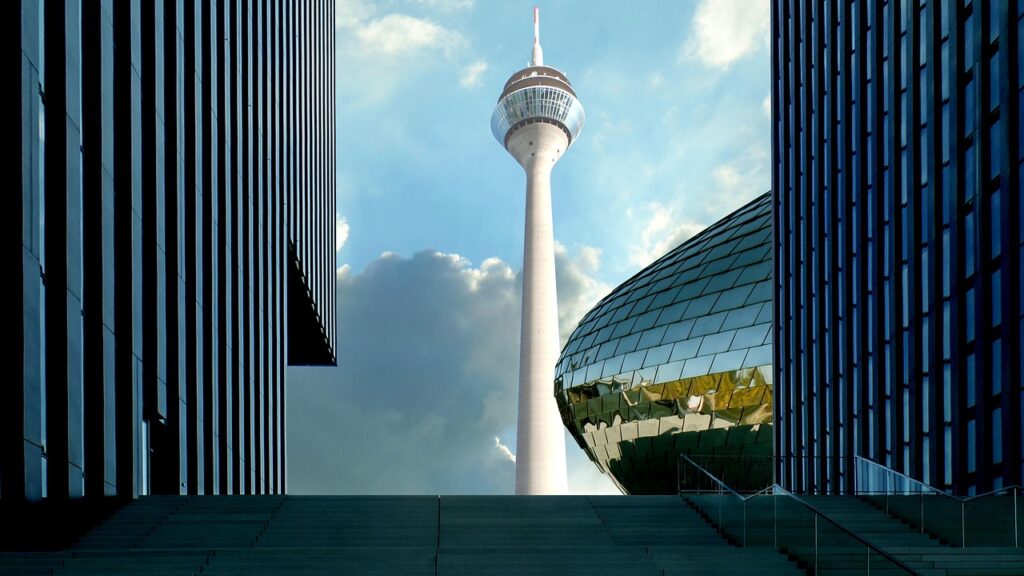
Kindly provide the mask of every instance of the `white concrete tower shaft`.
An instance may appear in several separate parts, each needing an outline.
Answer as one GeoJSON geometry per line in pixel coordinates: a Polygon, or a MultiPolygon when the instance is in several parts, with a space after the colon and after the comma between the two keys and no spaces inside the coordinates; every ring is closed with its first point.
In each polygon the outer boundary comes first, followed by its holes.
{"type": "Polygon", "coordinates": [[[508,149],[524,168],[527,180],[525,225],[517,433],[516,494],[563,494],[568,492],[563,427],[553,393],[553,373],[559,354],[558,319],[550,172],[568,145],[568,138],[560,128],[547,123],[534,123],[519,129],[509,138],[508,149]]]}
{"type": "Polygon", "coordinates": [[[526,201],[517,429],[515,491],[519,495],[564,494],[567,490],[564,432],[555,397],[554,370],[559,354],[558,319],[551,189],[551,173],[554,166],[582,130],[584,112],[566,76],[558,70],[544,65],[539,38],[539,17],[534,9],[534,40],[530,65],[514,74],[506,83],[491,119],[491,128],[495,137],[524,169],[526,176],[526,201]]]}

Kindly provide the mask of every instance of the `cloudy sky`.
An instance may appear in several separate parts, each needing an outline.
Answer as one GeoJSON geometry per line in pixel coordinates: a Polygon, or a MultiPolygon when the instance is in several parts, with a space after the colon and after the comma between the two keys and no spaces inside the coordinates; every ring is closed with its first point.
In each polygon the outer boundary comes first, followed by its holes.
{"type": "MultiPolygon", "coordinates": [[[[289,492],[355,494],[512,493],[520,286],[525,182],[521,169],[490,135],[489,117],[505,80],[528,61],[532,39],[532,0],[337,0],[338,242],[339,368],[289,370],[288,408],[289,492]]],[[[545,62],[567,73],[588,115],[583,133],[554,171],[552,180],[562,338],[601,296],[672,247],[770,187],[768,0],[637,0],[629,2],[559,0],[539,3],[545,62]]],[[[567,435],[570,489],[581,494],[614,491],[567,435]]]]}

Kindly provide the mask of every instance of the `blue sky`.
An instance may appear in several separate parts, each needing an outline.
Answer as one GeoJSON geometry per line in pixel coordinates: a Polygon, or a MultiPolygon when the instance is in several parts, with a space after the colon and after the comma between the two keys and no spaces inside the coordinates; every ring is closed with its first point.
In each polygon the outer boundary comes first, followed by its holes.
{"type": "MultiPolygon", "coordinates": [[[[337,33],[339,369],[292,370],[289,386],[289,475],[291,492],[362,493],[504,493],[512,490],[512,468],[505,449],[514,453],[514,409],[525,182],[521,169],[490,135],[489,116],[505,81],[530,58],[533,2],[509,0],[337,0],[337,33]]],[[[608,1],[539,2],[545,63],[567,73],[588,115],[582,135],[554,169],[552,182],[562,336],[606,292],[679,243],[770,187],[768,0],[608,1]]],[[[570,440],[570,488],[578,492],[603,492],[611,488],[570,440]]]]}

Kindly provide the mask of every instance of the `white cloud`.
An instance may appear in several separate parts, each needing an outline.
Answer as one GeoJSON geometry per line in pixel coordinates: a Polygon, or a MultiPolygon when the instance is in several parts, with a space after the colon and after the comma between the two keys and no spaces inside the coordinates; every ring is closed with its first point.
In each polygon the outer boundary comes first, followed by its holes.
{"type": "Polygon", "coordinates": [[[401,14],[389,14],[359,27],[356,31],[356,35],[361,41],[367,51],[387,55],[400,55],[412,53],[424,49],[440,48],[450,50],[464,43],[461,34],[424,19],[401,14]]]}
{"type": "MultiPolygon", "coordinates": [[[[450,12],[471,7],[467,2],[456,0],[410,0],[383,2],[370,2],[366,0],[336,0],[337,52],[338,59],[346,64],[340,67],[337,82],[339,96],[349,113],[362,114],[364,109],[379,107],[388,103],[398,94],[416,84],[419,77],[428,76],[435,79],[440,75],[471,88],[478,82],[487,63],[473,56],[471,43],[458,28],[444,24],[452,19],[450,12]],[[461,62],[470,62],[469,67],[463,68],[461,62]]],[[[386,119],[379,129],[406,129],[398,123],[386,119]]]]}
{"type": "MultiPolygon", "coordinates": [[[[335,0],[336,28],[349,28],[357,26],[372,17],[377,11],[379,5],[384,3],[364,0],[335,0]]],[[[470,10],[475,6],[475,0],[405,0],[404,5],[409,8],[416,8],[448,13],[470,10]]]]}
{"type": "Polygon", "coordinates": [[[772,105],[771,96],[769,93],[765,98],[762,103],[762,107],[765,114],[770,118],[772,113],[772,105]]]}
{"type": "Polygon", "coordinates": [[[346,218],[340,216],[336,216],[336,252],[340,251],[342,247],[346,244],[350,231],[350,226],[346,218]]]}
{"type": "Polygon", "coordinates": [[[742,181],[742,177],[735,164],[725,164],[716,167],[712,173],[713,180],[719,187],[732,190],[741,185],[742,181]]]}
{"type": "MultiPolygon", "coordinates": [[[[393,494],[512,493],[515,467],[507,465],[516,448],[499,442],[515,435],[521,277],[499,258],[489,258],[477,266],[457,254],[423,251],[408,258],[391,253],[383,254],[358,274],[340,268],[337,275],[338,369],[289,368],[288,394],[289,492],[296,494],[372,493],[393,494]]],[[[600,264],[598,251],[584,246],[555,252],[560,309],[568,313],[560,325],[575,324],[604,288],[590,277],[600,264]]],[[[602,476],[574,442],[567,443],[571,490],[584,493],[615,492],[611,482],[602,476]]]]}
{"type": "Polygon", "coordinates": [[[696,57],[708,66],[722,69],[726,69],[734,62],[755,51],[767,42],[770,24],[770,9],[768,0],[702,0],[696,9],[691,28],[691,35],[684,49],[684,56],[696,57]]]}
{"type": "Polygon", "coordinates": [[[626,209],[626,224],[631,231],[632,241],[628,248],[628,258],[630,263],[638,267],[644,267],[704,229],[715,221],[766,192],[767,168],[770,159],[768,149],[754,144],[729,161],[716,164],[709,169],[710,178],[706,185],[699,185],[685,191],[680,199],[668,203],[659,201],[650,202],[637,209],[626,209]]]}
{"type": "Polygon", "coordinates": [[[353,28],[359,25],[373,15],[376,7],[361,0],[336,0],[335,5],[335,24],[336,28],[353,28]]]}
{"type": "MultiPolygon", "coordinates": [[[[651,202],[642,208],[643,214],[639,216],[639,228],[638,241],[629,248],[629,261],[639,267],[645,267],[666,253],[705,228],[706,224],[684,220],[680,214],[681,210],[676,206],[668,206],[660,202],[651,202]]],[[[633,220],[638,219],[636,213],[626,215],[633,220]]]]}
{"type": "Polygon", "coordinates": [[[424,50],[441,49],[447,54],[466,45],[465,39],[459,32],[445,27],[425,18],[420,18],[397,12],[377,17],[377,6],[361,0],[336,0],[336,28],[351,30],[354,38],[358,40],[358,52],[364,56],[407,56],[424,50]]]}
{"type": "Polygon", "coordinates": [[[480,86],[482,77],[489,67],[487,62],[483,60],[477,60],[463,69],[459,84],[465,88],[475,88],[480,86]]]}
{"type": "Polygon", "coordinates": [[[448,12],[467,10],[473,8],[476,0],[415,0],[415,3],[426,7],[448,12]]]}
{"type": "Polygon", "coordinates": [[[560,341],[562,346],[584,315],[604,296],[610,291],[610,287],[594,278],[600,267],[601,261],[601,250],[594,247],[583,245],[576,247],[575,255],[570,256],[569,250],[557,240],[555,244],[556,263],[556,282],[559,298],[558,306],[560,341]]]}
{"type": "Polygon", "coordinates": [[[717,210],[722,211],[735,209],[768,190],[764,184],[770,180],[766,170],[770,163],[770,152],[763,146],[751,146],[733,160],[716,166],[712,171],[712,179],[714,186],[714,193],[710,195],[708,204],[717,210]]]}
{"type": "Polygon", "coordinates": [[[511,462],[514,464],[516,461],[516,455],[505,445],[501,441],[499,437],[495,437],[495,446],[499,452],[501,454],[511,462]]]}

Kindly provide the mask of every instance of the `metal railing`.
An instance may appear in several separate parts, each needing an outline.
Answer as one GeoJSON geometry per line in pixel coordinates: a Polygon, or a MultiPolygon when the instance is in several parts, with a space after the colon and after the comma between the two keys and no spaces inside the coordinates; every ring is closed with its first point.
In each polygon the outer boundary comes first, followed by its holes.
{"type": "Polygon", "coordinates": [[[839,567],[867,572],[873,569],[890,568],[900,570],[908,574],[917,574],[912,568],[866,539],[843,526],[811,504],[775,484],[746,495],[740,494],[710,471],[685,455],[680,455],[680,493],[696,508],[725,536],[741,546],[769,546],[794,557],[817,573],[823,568],[839,567]],[[691,488],[682,488],[684,481],[690,481],[691,488]]]}
{"type": "Polygon", "coordinates": [[[927,533],[957,547],[999,546],[1019,548],[1022,544],[1020,530],[1023,487],[1015,485],[968,497],[956,496],[861,456],[810,456],[689,455],[679,461],[678,486],[681,492],[696,493],[716,491],[718,482],[730,487],[738,495],[755,495],[774,483],[797,486],[796,495],[842,494],[859,497],[906,521],[922,533],[927,533]],[[684,462],[690,462],[700,467],[700,472],[684,462]]]}
{"type": "Polygon", "coordinates": [[[691,468],[683,466],[683,459],[679,460],[677,474],[677,484],[680,490],[692,491],[717,490],[717,481],[725,485],[738,494],[751,494],[759,492],[772,485],[774,458],[769,455],[731,455],[727,456],[715,455],[692,455],[685,455],[689,461],[694,463],[702,469],[703,473],[697,472],[691,468]],[[716,481],[709,479],[714,477],[716,481]]]}
{"type": "Polygon", "coordinates": [[[953,545],[962,547],[991,546],[1020,547],[1019,524],[1022,486],[1013,485],[970,497],[955,496],[873,461],[857,456],[854,467],[856,494],[889,513],[904,519],[924,533],[928,533],[953,545]]]}

